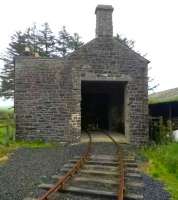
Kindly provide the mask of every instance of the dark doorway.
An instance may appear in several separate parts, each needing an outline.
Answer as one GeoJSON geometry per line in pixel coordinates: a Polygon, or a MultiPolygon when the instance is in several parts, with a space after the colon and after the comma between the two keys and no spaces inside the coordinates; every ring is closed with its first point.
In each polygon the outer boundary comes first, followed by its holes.
{"type": "Polygon", "coordinates": [[[85,94],[87,95],[83,95],[82,104],[83,118],[82,122],[82,129],[88,128],[95,129],[108,129],[109,127],[108,114],[109,96],[105,94],[85,94]]]}
{"type": "Polygon", "coordinates": [[[94,130],[106,130],[124,133],[124,92],[125,84],[124,82],[108,81],[82,81],[81,92],[82,99],[81,104],[81,122],[82,130],[87,130],[85,129],[94,130]]]}

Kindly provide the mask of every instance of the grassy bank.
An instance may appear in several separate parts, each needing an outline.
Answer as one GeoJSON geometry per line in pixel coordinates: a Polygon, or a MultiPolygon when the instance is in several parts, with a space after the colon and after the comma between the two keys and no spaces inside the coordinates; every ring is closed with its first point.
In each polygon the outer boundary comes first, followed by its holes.
{"type": "Polygon", "coordinates": [[[145,163],[142,168],[144,172],[161,181],[165,184],[167,190],[171,193],[172,197],[172,199],[177,200],[178,198],[178,143],[170,143],[172,144],[156,146],[156,147],[147,148],[141,151],[141,155],[145,157],[147,161],[145,163]]]}

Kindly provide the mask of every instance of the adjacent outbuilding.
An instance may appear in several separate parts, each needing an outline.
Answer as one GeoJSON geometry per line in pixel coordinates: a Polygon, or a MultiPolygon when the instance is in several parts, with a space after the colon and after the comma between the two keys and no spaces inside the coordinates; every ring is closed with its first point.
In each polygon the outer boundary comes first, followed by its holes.
{"type": "Polygon", "coordinates": [[[169,120],[171,122],[173,131],[174,130],[178,130],[178,88],[175,88],[171,89],[154,93],[149,96],[149,108],[150,116],[155,117],[162,117],[165,122],[169,120]]]}

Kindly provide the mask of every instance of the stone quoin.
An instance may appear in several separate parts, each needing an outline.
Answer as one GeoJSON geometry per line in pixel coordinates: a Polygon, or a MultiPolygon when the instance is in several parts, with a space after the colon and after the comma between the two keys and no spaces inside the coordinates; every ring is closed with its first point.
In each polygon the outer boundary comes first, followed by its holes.
{"type": "Polygon", "coordinates": [[[131,49],[113,36],[113,28],[112,19],[113,7],[109,5],[98,5],[95,10],[96,18],[96,37],[92,40],[65,58],[37,58],[28,56],[24,57],[20,56],[15,58],[15,101],[16,123],[16,131],[18,139],[39,139],[68,142],[79,142],[82,132],[86,128],[93,130],[106,130],[125,134],[131,144],[141,145],[147,143],[148,139],[148,86],[147,68],[149,61],[131,49]]]}

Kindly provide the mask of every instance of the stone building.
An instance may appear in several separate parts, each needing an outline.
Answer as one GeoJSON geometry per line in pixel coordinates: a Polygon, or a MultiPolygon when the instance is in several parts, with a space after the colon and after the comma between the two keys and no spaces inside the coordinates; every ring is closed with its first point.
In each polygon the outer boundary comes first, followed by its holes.
{"type": "Polygon", "coordinates": [[[39,139],[63,141],[75,142],[79,141],[82,131],[86,129],[95,130],[108,130],[106,131],[125,134],[129,141],[134,144],[142,144],[147,142],[148,138],[148,130],[147,75],[147,65],[150,62],[129,48],[120,41],[113,37],[113,32],[112,17],[113,7],[108,5],[98,5],[95,12],[96,16],[96,37],[82,47],[63,59],[24,57],[17,57],[15,60],[15,105],[17,129],[17,137],[25,139],[39,139]]]}

